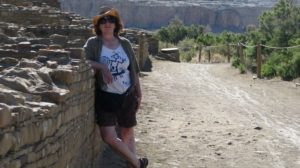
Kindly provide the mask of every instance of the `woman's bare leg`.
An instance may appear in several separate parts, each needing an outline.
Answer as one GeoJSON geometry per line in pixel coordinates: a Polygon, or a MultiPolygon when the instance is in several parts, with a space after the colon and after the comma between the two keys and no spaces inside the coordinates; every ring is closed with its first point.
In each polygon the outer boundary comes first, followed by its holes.
{"type": "MultiPolygon", "coordinates": [[[[121,127],[120,130],[121,138],[122,140],[127,146],[132,153],[136,155],[135,139],[134,135],[134,131],[133,127],[129,128],[121,127]]],[[[133,168],[129,165],[127,165],[128,168],[133,168]]]]}
{"type": "Polygon", "coordinates": [[[127,128],[121,127],[120,132],[121,130],[121,138],[124,143],[127,144],[128,147],[131,151],[132,152],[135,154],[136,154],[135,139],[134,135],[134,131],[133,127],[129,128],[127,128]]]}
{"type": "MultiPolygon", "coordinates": [[[[119,139],[115,130],[115,126],[108,126],[106,127],[100,127],[100,130],[103,141],[109,145],[113,149],[124,157],[133,167],[138,168],[139,168],[139,161],[134,152],[128,147],[127,143],[123,142],[120,138],[119,139]]],[[[135,152],[135,147],[134,146],[134,150],[135,152]]]]}

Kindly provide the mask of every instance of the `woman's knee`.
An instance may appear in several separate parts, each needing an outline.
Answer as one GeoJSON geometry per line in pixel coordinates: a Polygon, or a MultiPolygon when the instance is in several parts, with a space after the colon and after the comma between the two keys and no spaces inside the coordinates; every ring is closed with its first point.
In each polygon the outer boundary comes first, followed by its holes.
{"type": "Polygon", "coordinates": [[[121,128],[121,138],[124,140],[129,141],[134,140],[134,129],[132,128],[121,128]]]}
{"type": "Polygon", "coordinates": [[[110,145],[112,144],[117,140],[117,136],[115,132],[113,131],[115,130],[107,129],[101,129],[100,132],[101,130],[101,135],[102,139],[105,143],[110,145]]]}

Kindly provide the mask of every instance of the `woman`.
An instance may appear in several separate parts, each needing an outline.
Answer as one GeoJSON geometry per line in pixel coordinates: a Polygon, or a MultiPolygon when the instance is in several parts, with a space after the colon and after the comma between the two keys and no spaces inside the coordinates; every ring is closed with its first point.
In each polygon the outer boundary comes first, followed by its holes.
{"type": "Polygon", "coordinates": [[[126,159],[131,166],[135,168],[145,168],[148,164],[147,158],[137,158],[136,154],[134,132],[133,127],[137,124],[136,119],[136,112],[140,105],[142,96],[138,77],[139,69],[132,47],[128,40],[119,36],[119,34],[123,28],[120,17],[117,10],[113,8],[102,7],[101,13],[93,18],[94,31],[97,36],[89,38],[84,46],[85,54],[96,74],[96,100],[95,104],[97,124],[100,126],[101,135],[104,142],[126,159]],[[115,129],[117,124],[120,128],[120,139],[118,136],[115,129]]]}

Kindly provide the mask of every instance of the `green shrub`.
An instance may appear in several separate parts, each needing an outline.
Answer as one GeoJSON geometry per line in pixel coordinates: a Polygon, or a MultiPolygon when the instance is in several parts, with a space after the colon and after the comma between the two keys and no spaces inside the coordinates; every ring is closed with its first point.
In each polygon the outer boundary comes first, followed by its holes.
{"type": "Polygon", "coordinates": [[[186,52],[185,52],[180,55],[181,59],[182,60],[186,62],[190,62],[195,54],[193,51],[188,51],[186,52]]]}
{"type": "Polygon", "coordinates": [[[283,63],[279,65],[276,68],[276,70],[279,76],[284,80],[290,81],[291,80],[296,77],[296,72],[294,68],[291,63],[283,63]]]}
{"type": "Polygon", "coordinates": [[[298,52],[285,51],[282,51],[278,52],[274,52],[267,61],[262,67],[262,76],[266,77],[270,77],[279,76],[284,80],[290,81],[291,80],[299,76],[300,72],[300,53],[298,52]]]}
{"type": "Polygon", "coordinates": [[[232,57],[232,61],[231,65],[236,68],[238,68],[240,64],[240,59],[236,56],[234,56],[232,57]]]}
{"type": "Polygon", "coordinates": [[[292,59],[290,60],[284,60],[286,61],[282,63],[277,66],[277,72],[280,77],[284,80],[290,81],[291,80],[298,77],[300,73],[300,53],[292,52],[291,55],[292,55],[292,59]]]}
{"type": "Polygon", "coordinates": [[[256,59],[256,48],[251,47],[250,48],[246,48],[244,49],[245,53],[245,56],[251,58],[252,59],[256,59]]]}
{"type": "Polygon", "coordinates": [[[263,64],[262,67],[261,75],[265,77],[272,77],[276,76],[276,71],[273,64],[272,66],[270,63],[265,63],[267,64],[263,64]]]}
{"type": "Polygon", "coordinates": [[[242,64],[241,63],[238,67],[239,70],[241,74],[245,74],[246,72],[246,67],[242,64]]]}
{"type": "Polygon", "coordinates": [[[196,44],[195,41],[192,39],[185,38],[185,39],[179,42],[178,45],[180,52],[180,60],[186,62],[190,62],[192,59],[196,54],[196,46],[195,48],[196,44]]]}
{"type": "Polygon", "coordinates": [[[296,73],[296,77],[299,77],[300,75],[300,53],[298,52],[296,53],[295,51],[293,57],[292,63],[293,61],[293,65],[295,69],[296,73]]]}

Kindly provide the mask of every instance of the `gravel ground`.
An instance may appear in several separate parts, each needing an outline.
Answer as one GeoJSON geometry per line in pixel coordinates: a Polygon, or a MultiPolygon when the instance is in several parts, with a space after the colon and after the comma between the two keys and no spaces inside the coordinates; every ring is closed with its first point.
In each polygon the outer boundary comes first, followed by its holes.
{"type": "MultiPolygon", "coordinates": [[[[149,168],[267,168],[295,168],[300,167],[300,87],[296,87],[295,83],[282,81],[278,79],[269,80],[259,79],[253,79],[251,74],[240,75],[236,69],[231,68],[229,64],[199,64],[177,63],[164,61],[152,60],[152,72],[143,72],[141,79],[143,98],[141,108],[138,113],[138,124],[136,131],[137,150],[139,155],[148,157],[150,161],[149,168]]],[[[102,167],[109,168],[117,168],[124,167],[122,159],[113,154],[110,149],[106,148],[103,153],[102,167]]]]}

